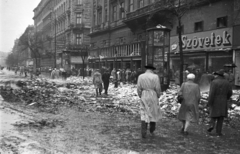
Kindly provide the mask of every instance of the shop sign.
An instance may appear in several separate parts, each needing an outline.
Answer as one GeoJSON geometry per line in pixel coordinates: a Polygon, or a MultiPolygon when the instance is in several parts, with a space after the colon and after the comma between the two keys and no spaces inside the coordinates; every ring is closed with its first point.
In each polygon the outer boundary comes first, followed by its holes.
{"type": "MultiPolygon", "coordinates": [[[[224,29],[221,29],[212,31],[196,33],[187,35],[183,35],[182,38],[183,46],[182,46],[184,51],[191,50],[207,50],[217,48],[227,48],[232,47],[232,29],[228,28],[224,29]]],[[[178,40],[178,37],[172,37],[171,40],[172,44],[171,42],[172,51],[176,50],[176,40],[178,40]]]]}

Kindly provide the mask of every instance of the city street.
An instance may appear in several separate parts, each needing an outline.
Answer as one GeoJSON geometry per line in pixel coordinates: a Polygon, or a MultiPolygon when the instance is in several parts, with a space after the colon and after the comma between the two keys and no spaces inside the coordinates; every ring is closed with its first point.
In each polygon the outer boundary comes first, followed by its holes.
{"type": "MultiPolygon", "coordinates": [[[[0,145],[1,153],[28,154],[66,154],[89,153],[101,153],[105,154],[120,153],[133,154],[141,153],[145,154],[160,153],[187,153],[191,154],[196,153],[202,153],[235,154],[240,152],[240,128],[232,128],[228,126],[224,126],[223,131],[226,134],[222,137],[209,136],[205,129],[209,128],[203,124],[190,126],[190,134],[184,137],[180,132],[180,122],[175,118],[163,117],[157,124],[156,134],[153,136],[148,135],[146,139],[141,139],[141,125],[139,114],[132,114],[121,110],[107,109],[110,107],[101,108],[101,110],[96,109],[96,106],[87,100],[84,104],[62,105],[55,108],[56,112],[46,112],[30,105],[19,102],[6,102],[1,99],[0,105],[1,125],[1,140],[0,145]]],[[[16,81],[19,79],[23,80],[22,76],[19,78],[13,74],[1,75],[1,79],[16,81]]],[[[103,96],[98,98],[93,98],[96,104],[107,96],[103,96]]],[[[112,84],[109,89],[113,89],[112,84]]],[[[111,94],[107,97],[113,97],[111,94]]]]}

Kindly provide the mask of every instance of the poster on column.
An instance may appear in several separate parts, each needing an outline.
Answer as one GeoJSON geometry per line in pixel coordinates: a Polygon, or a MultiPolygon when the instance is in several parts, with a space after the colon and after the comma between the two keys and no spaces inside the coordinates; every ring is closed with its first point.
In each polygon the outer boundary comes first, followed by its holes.
{"type": "Polygon", "coordinates": [[[154,53],[154,61],[153,65],[156,67],[156,71],[159,72],[163,71],[163,52],[162,48],[155,48],[154,53]]]}

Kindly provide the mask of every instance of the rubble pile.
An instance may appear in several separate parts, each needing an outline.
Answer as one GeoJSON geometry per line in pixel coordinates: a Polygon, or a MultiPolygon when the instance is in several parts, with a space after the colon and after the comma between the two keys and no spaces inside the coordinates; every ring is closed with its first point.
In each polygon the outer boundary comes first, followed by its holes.
{"type": "Polygon", "coordinates": [[[177,94],[179,90],[180,87],[174,84],[170,84],[172,85],[169,85],[169,89],[168,89],[164,92],[163,93],[159,99],[159,104],[162,110],[165,112],[166,116],[171,117],[175,117],[177,114],[180,107],[180,105],[177,101],[177,94]]]}
{"type": "MultiPolygon", "coordinates": [[[[118,88],[114,88],[114,84],[110,84],[108,93],[110,94],[108,96],[104,94],[98,97],[95,96],[95,91],[94,87],[92,83],[92,78],[86,77],[84,80],[80,77],[70,77],[65,81],[55,81],[49,80],[42,78],[38,78],[34,80],[20,81],[16,84],[22,88],[16,89],[6,88],[5,90],[1,90],[1,94],[5,100],[10,101],[20,101],[24,103],[28,106],[35,106],[44,110],[42,111],[47,111],[52,112],[56,110],[58,105],[73,106],[73,105],[77,106],[79,110],[89,112],[99,111],[100,112],[112,112],[119,111],[123,113],[134,114],[138,114],[139,110],[140,100],[137,93],[137,86],[130,84],[121,84],[118,88]]],[[[177,101],[177,94],[180,87],[172,83],[169,88],[165,91],[164,91],[159,99],[159,105],[161,109],[167,117],[176,117],[180,107],[180,105],[177,101]]],[[[229,102],[229,115],[226,123],[234,123],[239,122],[240,116],[240,104],[239,100],[240,90],[234,90],[231,99],[229,102]]],[[[201,100],[199,104],[199,113],[200,117],[199,122],[202,123],[209,123],[209,111],[207,106],[208,92],[201,92],[201,100]]]]}
{"type": "MultiPolygon", "coordinates": [[[[159,98],[159,104],[161,108],[165,113],[166,116],[171,117],[175,117],[179,111],[180,105],[177,101],[177,93],[180,87],[176,85],[172,84],[169,89],[162,93],[164,94],[159,98]]],[[[229,100],[229,107],[228,112],[229,110],[229,115],[225,122],[231,125],[235,125],[238,121],[239,124],[240,114],[240,104],[239,100],[240,90],[233,90],[233,94],[231,98],[231,100],[229,100]]],[[[210,119],[209,118],[209,112],[208,105],[207,107],[209,93],[207,92],[202,92],[201,95],[201,100],[199,104],[199,122],[202,123],[208,123],[210,119]]]]}
{"type": "MultiPolygon", "coordinates": [[[[57,84],[54,82],[50,82],[46,79],[40,78],[35,79],[37,80],[29,80],[25,81],[17,82],[17,85],[21,87],[20,89],[13,89],[9,88],[1,89],[1,95],[3,96],[4,100],[11,102],[20,102],[28,106],[32,106],[37,107],[42,110],[51,112],[55,112],[57,109],[56,107],[59,105],[69,105],[83,101],[84,101],[84,99],[75,94],[79,91],[68,90],[64,86],[70,85],[67,83],[57,84]],[[11,98],[15,98],[16,99],[11,99],[11,98]]],[[[75,86],[71,86],[69,87],[76,88],[76,86],[75,86]]]]}

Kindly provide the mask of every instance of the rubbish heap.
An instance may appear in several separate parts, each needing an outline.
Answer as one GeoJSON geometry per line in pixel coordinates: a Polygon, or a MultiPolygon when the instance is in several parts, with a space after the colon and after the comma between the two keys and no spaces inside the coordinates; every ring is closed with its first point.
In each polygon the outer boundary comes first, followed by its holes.
{"type": "MultiPolygon", "coordinates": [[[[180,107],[180,105],[177,101],[177,92],[179,91],[180,87],[174,84],[171,84],[169,88],[170,89],[167,89],[159,99],[159,103],[161,108],[165,113],[166,116],[169,117],[176,117],[180,107]]],[[[229,106],[228,113],[229,113],[228,117],[225,121],[226,123],[231,125],[232,126],[239,122],[240,120],[240,101],[239,103],[240,90],[233,90],[233,94],[230,100],[229,101],[229,106]]],[[[210,119],[209,118],[209,110],[207,106],[209,94],[208,90],[207,92],[201,92],[201,100],[199,104],[199,122],[202,123],[208,123],[210,119]]]]}
{"type": "MultiPolygon", "coordinates": [[[[91,77],[86,77],[83,81],[82,77],[70,77],[65,81],[57,81],[59,80],[54,81],[42,78],[37,78],[36,80],[20,81],[16,84],[22,88],[16,89],[6,88],[5,90],[1,88],[1,94],[5,100],[10,101],[18,101],[22,102],[28,106],[36,106],[44,111],[48,111],[54,113],[57,111],[57,106],[62,105],[73,106],[73,105],[77,106],[80,111],[93,112],[97,111],[107,113],[115,112],[117,110],[123,113],[132,114],[138,114],[139,110],[140,100],[137,94],[137,86],[130,84],[120,84],[118,88],[114,88],[114,84],[110,84],[108,93],[110,94],[107,96],[103,94],[99,97],[95,97],[95,92],[91,77]]],[[[167,117],[176,117],[180,107],[180,105],[177,101],[177,94],[179,90],[179,86],[171,83],[170,88],[164,91],[159,99],[159,105],[162,110],[167,117]]],[[[235,123],[239,122],[240,116],[240,105],[239,100],[240,90],[234,90],[230,101],[229,102],[229,115],[225,123],[235,123]]],[[[208,92],[201,92],[201,100],[199,104],[200,123],[209,123],[209,111],[207,106],[208,92]]]]}

